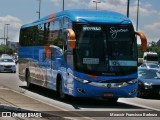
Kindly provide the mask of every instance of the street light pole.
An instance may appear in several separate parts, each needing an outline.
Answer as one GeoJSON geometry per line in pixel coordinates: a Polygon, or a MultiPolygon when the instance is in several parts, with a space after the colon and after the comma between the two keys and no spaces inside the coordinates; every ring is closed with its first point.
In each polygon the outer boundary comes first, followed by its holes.
{"type": "Polygon", "coordinates": [[[62,2],[63,6],[62,10],[64,11],[64,0],[63,0],[63,4],[62,2]]]}
{"type": "MultiPolygon", "coordinates": [[[[6,27],[7,25],[7,29],[6,42],[6,46],[8,46],[7,42],[8,44],[8,25],[11,25],[9,24],[5,24],[6,27]]],[[[4,36],[5,36],[5,35],[4,34],[4,36]]]]}
{"type": "Polygon", "coordinates": [[[4,42],[5,48],[5,52],[6,54],[6,49],[8,45],[7,42],[8,44],[8,25],[11,25],[9,24],[5,24],[4,27],[4,42]],[[6,33],[6,29],[7,31],[7,36],[6,33]],[[7,30],[6,28],[7,25],[7,30]]]}
{"type": "Polygon", "coordinates": [[[40,19],[41,7],[41,0],[37,0],[39,1],[39,11],[35,12],[38,13],[38,18],[40,19]]]}
{"type": "Polygon", "coordinates": [[[137,22],[136,27],[136,31],[138,31],[138,27],[139,15],[139,0],[138,0],[137,7],[137,22]]]}
{"type": "Polygon", "coordinates": [[[127,5],[127,17],[129,17],[129,8],[130,0],[128,0],[127,5]]]}
{"type": "Polygon", "coordinates": [[[92,2],[96,3],[96,11],[97,9],[97,4],[102,2],[98,1],[94,1],[92,2]]]}
{"type": "Polygon", "coordinates": [[[6,29],[5,31],[5,25],[4,28],[4,46],[6,42],[5,33],[6,29]]]}

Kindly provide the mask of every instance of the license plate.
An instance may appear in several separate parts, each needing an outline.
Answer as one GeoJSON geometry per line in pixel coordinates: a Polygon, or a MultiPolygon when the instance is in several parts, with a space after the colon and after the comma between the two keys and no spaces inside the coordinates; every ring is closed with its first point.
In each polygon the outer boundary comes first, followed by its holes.
{"type": "Polygon", "coordinates": [[[4,69],[4,71],[10,71],[12,69],[4,69]]]}

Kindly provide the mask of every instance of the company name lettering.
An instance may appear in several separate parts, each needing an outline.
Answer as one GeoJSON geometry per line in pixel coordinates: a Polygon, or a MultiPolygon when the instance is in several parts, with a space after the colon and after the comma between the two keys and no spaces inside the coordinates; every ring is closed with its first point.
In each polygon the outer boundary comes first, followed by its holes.
{"type": "Polygon", "coordinates": [[[116,38],[118,33],[124,33],[130,31],[127,29],[115,29],[115,27],[111,27],[110,30],[111,36],[114,40],[116,38]]]}

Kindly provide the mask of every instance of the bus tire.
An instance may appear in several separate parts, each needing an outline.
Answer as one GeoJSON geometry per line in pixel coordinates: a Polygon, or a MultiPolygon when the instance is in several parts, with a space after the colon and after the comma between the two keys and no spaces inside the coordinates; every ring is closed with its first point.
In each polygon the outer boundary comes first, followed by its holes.
{"type": "Polygon", "coordinates": [[[27,89],[32,89],[31,79],[29,70],[26,70],[26,79],[27,85],[27,89]]]}
{"type": "Polygon", "coordinates": [[[66,95],[63,91],[63,86],[61,77],[57,77],[57,89],[58,97],[62,100],[66,99],[66,95]]]}

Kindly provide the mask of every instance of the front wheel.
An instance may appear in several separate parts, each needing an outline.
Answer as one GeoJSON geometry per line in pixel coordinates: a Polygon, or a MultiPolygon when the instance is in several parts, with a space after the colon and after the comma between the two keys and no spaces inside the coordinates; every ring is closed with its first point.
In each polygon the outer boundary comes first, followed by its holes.
{"type": "Polygon", "coordinates": [[[59,77],[58,82],[57,90],[58,94],[58,97],[62,100],[66,99],[66,95],[63,91],[63,86],[62,81],[59,77]]]}
{"type": "Polygon", "coordinates": [[[30,72],[28,70],[26,73],[26,77],[27,87],[28,89],[32,89],[31,79],[30,74],[30,72]]]}

